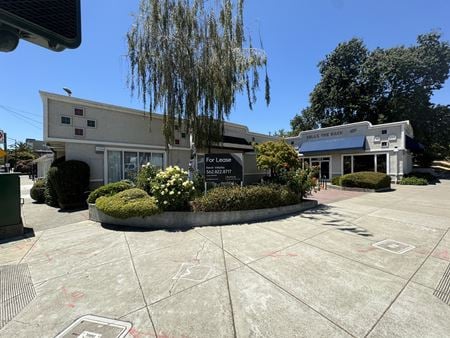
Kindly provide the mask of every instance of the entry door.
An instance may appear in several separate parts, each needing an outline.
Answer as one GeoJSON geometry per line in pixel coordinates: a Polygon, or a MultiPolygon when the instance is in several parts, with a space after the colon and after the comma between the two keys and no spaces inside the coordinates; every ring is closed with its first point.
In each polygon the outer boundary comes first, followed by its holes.
{"type": "Polygon", "coordinates": [[[320,176],[322,179],[329,180],[330,178],[330,162],[328,161],[321,161],[320,166],[320,176]]]}

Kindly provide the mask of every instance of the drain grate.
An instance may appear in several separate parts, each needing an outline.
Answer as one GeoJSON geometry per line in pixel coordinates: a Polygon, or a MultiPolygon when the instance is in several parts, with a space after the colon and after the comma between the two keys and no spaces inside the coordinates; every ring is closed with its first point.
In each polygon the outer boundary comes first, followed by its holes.
{"type": "Polygon", "coordinates": [[[131,323],[92,315],[86,315],[79,318],[62,332],[55,337],[58,338],[73,337],[88,338],[123,338],[131,328],[131,323]]]}
{"type": "Polygon", "coordinates": [[[390,239],[387,239],[373,244],[373,246],[386,251],[397,254],[403,254],[415,248],[416,247],[405,243],[404,243],[390,239]]]}
{"type": "Polygon", "coordinates": [[[445,303],[450,306],[450,264],[449,264],[446,270],[437,287],[433,294],[440,299],[445,303]]]}
{"type": "Polygon", "coordinates": [[[10,265],[0,266],[0,329],[8,323],[12,319],[27,305],[31,302],[35,296],[35,291],[27,264],[20,264],[18,265],[10,265]]]}

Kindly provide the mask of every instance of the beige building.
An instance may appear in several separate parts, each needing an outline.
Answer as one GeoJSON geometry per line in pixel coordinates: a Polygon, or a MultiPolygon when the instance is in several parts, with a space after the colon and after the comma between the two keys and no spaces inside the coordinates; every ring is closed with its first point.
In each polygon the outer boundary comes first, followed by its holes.
{"type": "Polygon", "coordinates": [[[303,162],[320,168],[320,176],[324,179],[328,180],[335,176],[362,171],[373,171],[386,173],[396,180],[411,172],[413,167],[413,152],[422,150],[422,146],[413,139],[414,135],[409,121],[402,121],[377,125],[373,125],[369,122],[365,121],[343,125],[300,132],[299,136],[287,138],[287,142],[297,148],[303,162]]]}
{"type": "MultiPolygon", "coordinates": [[[[163,168],[174,164],[187,169],[191,159],[192,147],[189,135],[180,131],[176,134],[174,144],[167,145],[162,132],[163,116],[159,114],[153,114],[152,119],[143,111],[40,91],[43,103],[44,117],[44,140],[55,153],[55,159],[65,155],[66,160],[80,160],[85,162],[90,166],[91,174],[91,185],[95,186],[134,177],[141,166],[149,162],[158,167],[163,168]]],[[[251,144],[275,139],[277,138],[252,132],[245,126],[226,122],[223,142],[211,149],[212,153],[224,152],[229,153],[241,153],[244,161],[244,183],[259,181],[262,176],[266,175],[265,171],[258,170],[256,166],[256,155],[251,144]]],[[[196,156],[193,162],[201,171],[205,149],[196,149],[196,156]]]]}

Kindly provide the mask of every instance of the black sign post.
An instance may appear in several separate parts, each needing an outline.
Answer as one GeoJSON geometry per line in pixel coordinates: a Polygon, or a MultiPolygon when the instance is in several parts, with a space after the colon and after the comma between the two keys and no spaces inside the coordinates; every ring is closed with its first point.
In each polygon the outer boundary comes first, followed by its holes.
{"type": "Polygon", "coordinates": [[[221,183],[226,182],[243,182],[243,159],[241,153],[224,153],[220,154],[205,154],[205,187],[207,182],[221,183]]]}

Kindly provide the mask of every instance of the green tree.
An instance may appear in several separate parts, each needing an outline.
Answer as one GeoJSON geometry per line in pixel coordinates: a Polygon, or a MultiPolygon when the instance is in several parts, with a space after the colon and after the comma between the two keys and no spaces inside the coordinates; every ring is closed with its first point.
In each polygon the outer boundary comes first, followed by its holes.
{"type": "Polygon", "coordinates": [[[201,0],[141,0],[139,12],[135,17],[134,23],[127,35],[130,67],[129,85],[132,92],[136,91],[151,112],[157,109],[162,109],[164,116],[164,133],[167,143],[173,142],[176,127],[192,133],[197,147],[205,147],[221,140],[224,119],[229,116],[237,93],[246,92],[250,109],[256,101],[256,93],[259,87],[261,67],[265,69],[265,98],[268,105],[270,101],[270,94],[266,55],[262,49],[254,48],[250,37],[244,35],[244,0],[224,0],[220,2],[201,0]]]}
{"type": "MultiPolygon", "coordinates": [[[[354,39],[338,45],[335,50],[319,63],[321,78],[310,95],[310,106],[294,117],[291,122],[292,130],[297,132],[307,129],[330,126],[366,120],[375,124],[409,119],[416,128],[418,139],[428,147],[431,146],[430,139],[419,130],[425,118],[431,130],[441,125],[448,125],[446,109],[441,106],[434,106],[431,102],[432,93],[441,88],[449,75],[450,65],[450,43],[442,41],[439,33],[434,32],[418,36],[416,45],[410,46],[400,46],[386,49],[378,48],[370,52],[361,39],[354,39]]],[[[448,144],[435,144],[430,149],[445,148],[448,144]]]]}
{"type": "Polygon", "coordinates": [[[272,176],[278,176],[283,169],[288,170],[295,169],[299,167],[299,161],[298,152],[292,146],[288,144],[283,140],[279,140],[277,141],[268,141],[254,146],[257,154],[256,159],[257,164],[258,168],[270,170],[272,176]]]}

